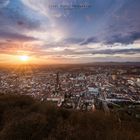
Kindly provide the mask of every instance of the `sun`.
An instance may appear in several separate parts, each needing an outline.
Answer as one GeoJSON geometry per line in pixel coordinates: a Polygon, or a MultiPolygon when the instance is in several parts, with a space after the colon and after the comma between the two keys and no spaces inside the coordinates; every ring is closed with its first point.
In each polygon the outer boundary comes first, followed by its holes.
{"type": "Polygon", "coordinates": [[[20,56],[19,57],[20,61],[24,62],[28,62],[30,58],[28,55],[22,55],[20,56]]]}

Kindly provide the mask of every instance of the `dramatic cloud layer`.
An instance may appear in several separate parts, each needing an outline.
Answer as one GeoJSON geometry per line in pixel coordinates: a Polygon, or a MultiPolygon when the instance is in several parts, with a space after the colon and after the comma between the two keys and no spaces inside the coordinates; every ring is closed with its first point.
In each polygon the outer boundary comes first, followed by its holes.
{"type": "Polygon", "coordinates": [[[24,51],[28,53],[33,56],[38,57],[43,60],[44,63],[46,59],[63,60],[69,60],[71,63],[76,62],[90,62],[94,60],[96,61],[100,61],[104,60],[109,61],[129,61],[131,56],[131,60],[136,61],[140,61],[140,20],[139,16],[140,12],[140,0],[72,0],[6,0],[0,0],[0,51],[2,55],[6,54],[13,55],[20,51],[24,51]],[[16,44],[14,48],[13,48],[13,44],[16,44]],[[10,48],[14,50],[13,53],[10,48]]]}

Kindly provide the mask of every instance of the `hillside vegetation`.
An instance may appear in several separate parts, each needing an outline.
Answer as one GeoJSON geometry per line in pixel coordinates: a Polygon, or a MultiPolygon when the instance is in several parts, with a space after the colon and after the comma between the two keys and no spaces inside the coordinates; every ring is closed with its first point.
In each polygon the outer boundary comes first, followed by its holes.
{"type": "Polygon", "coordinates": [[[124,120],[120,122],[116,116],[111,115],[107,117],[102,111],[91,112],[69,111],[65,109],[58,108],[52,105],[45,102],[41,102],[27,96],[9,95],[0,95],[0,140],[140,140],[140,122],[133,120],[130,118],[124,120]]]}

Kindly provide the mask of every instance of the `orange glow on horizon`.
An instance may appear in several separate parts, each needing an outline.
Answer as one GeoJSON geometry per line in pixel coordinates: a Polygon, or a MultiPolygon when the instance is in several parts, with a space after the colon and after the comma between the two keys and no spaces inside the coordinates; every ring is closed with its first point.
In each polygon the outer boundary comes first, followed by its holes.
{"type": "Polygon", "coordinates": [[[0,64],[6,65],[4,64],[10,65],[8,64],[21,65],[32,64],[36,64],[38,65],[39,64],[41,65],[46,64],[44,65],[49,64],[64,64],[69,62],[65,59],[55,58],[52,57],[54,56],[43,57],[35,55],[37,56],[33,56],[30,52],[25,53],[27,52],[22,52],[17,54],[16,53],[14,54],[0,54],[0,60],[2,57],[2,61],[1,59],[0,64]]]}

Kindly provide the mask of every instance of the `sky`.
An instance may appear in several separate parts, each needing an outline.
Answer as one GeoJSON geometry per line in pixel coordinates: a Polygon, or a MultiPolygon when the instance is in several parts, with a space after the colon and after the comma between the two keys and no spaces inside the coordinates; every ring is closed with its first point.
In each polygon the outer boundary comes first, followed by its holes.
{"type": "Polygon", "coordinates": [[[140,62],[140,0],[0,0],[0,63],[16,63],[18,58],[17,57],[21,55],[26,55],[30,56],[32,63],[40,63],[38,64],[47,63],[78,63],[101,62],[140,62]]]}

